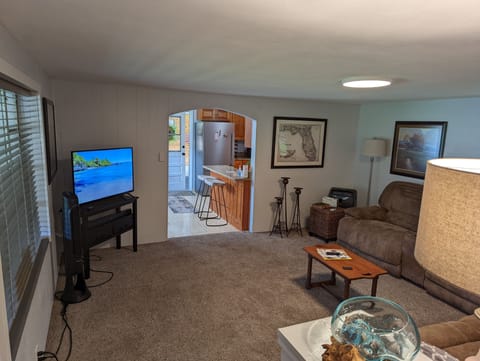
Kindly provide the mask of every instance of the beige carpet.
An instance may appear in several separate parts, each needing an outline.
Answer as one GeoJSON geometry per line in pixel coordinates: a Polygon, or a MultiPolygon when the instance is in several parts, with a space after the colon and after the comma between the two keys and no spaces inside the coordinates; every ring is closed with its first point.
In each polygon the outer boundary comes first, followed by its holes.
{"type": "MultiPolygon", "coordinates": [[[[307,256],[301,247],[319,243],[318,239],[310,237],[291,237],[281,239],[278,235],[270,236],[266,233],[224,233],[213,235],[178,238],[163,243],[139,246],[138,252],[134,253],[129,249],[102,249],[93,251],[103,259],[92,263],[92,268],[113,271],[115,275],[112,281],[98,288],[91,288],[92,296],[87,301],[69,306],[67,313],[73,332],[73,351],[70,360],[133,360],[137,361],[174,360],[192,361],[223,360],[280,360],[280,353],[276,338],[278,328],[331,315],[338,303],[337,299],[321,288],[309,290],[304,289],[307,256]]],[[[406,281],[388,276],[380,276],[377,296],[388,298],[400,304],[409,311],[419,326],[440,321],[458,319],[463,313],[430,296],[422,289],[406,281]]],[[[60,315],[61,304],[57,301],[54,306],[47,345],[48,351],[55,351],[63,326],[60,315]]],[[[353,295],[369,294],[370,281],[352,281],[353,295]]],[[[313,269],[316,276],[329,276],[329,272],[316,263],[313,269]]],[[[88,284],[100,283],[108,275],[94,273],[88,284]]],[[[340,296],[343,291],[343,283],[339,281],[336,290],[340,296]]],[[[64,346],[58,355],[65,360],[66,351],[64,346]]],[[[63,290],[63,278],[58,287],[63,290]]]]}

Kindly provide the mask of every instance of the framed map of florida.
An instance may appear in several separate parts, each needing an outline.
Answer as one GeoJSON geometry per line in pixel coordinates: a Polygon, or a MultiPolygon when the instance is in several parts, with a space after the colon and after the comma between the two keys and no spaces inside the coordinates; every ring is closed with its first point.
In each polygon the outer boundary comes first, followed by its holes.
{"type": "Polygon", "coordinates": [[[274,122],[272,152],[271,168],[294,168],[323,167],[324,157],[326,128],[327,126],[327,119],[304,118],[288,117],[274,117],[274,122]]]}

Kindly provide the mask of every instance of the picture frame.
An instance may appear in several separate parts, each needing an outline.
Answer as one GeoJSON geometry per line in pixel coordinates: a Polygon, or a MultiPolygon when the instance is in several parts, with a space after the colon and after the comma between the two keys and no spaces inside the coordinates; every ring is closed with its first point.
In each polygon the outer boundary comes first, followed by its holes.
{"type": "Polygon", "coordinates": [[[425,122],[411,121],[397,121],[395,124],[394,139],[392,147],[392,152],[390,173],[410,177],[424,179],[425,175],[427,161],[431,159],[441,158],[443,155],[447,126],[448,122],[438,121],[429,121],[425,122]]]}
{"type": "Polygon", "coordinates": [[[325,142],[326,137],[327,119],[277,116],[274,119],[272,149],[271,168],[322,168],[324,164],[325,142]]]}
{"type": "Polygon", "coordinates": [[[55,116],[54,102],[44,97],[42,101],[44,124],[45,137],[47,166],[48,184],[52,184],[51,183],[57,171],[58,167],[56,139],[55,116]]]}

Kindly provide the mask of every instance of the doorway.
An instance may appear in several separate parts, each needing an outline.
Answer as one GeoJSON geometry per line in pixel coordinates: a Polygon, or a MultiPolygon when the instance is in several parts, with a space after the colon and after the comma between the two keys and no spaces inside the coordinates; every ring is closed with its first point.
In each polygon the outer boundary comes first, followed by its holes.
{"type": "Polygon", "coordinates": [[[169,117],[168,146],[168,188],[169,192],[185,192],[192,191],[191,168],[192,170],[191,145],[191,136],[190,131],[192,128],[192,115],[193,111],[174,114],[169,117]]]}
{"type": "MultiPolygon", "coordinates": [[[[196,195],[196,178],[200,168],[203,172],[203,166],[198,167],[199,157],[203,152],[201,145],[195,145],[197,123],[212,122],[234,123],[234,149],[232,153],[232,159],[224,164],[238,167],[242,164],[248,164],[253,167],[254,163],[254,146],[256,122],[239,114],[217,109],[198,109],[169,115],[168,152],[168,238],[213,233],[233,232],[240,230],[229,224],[221,227],[207,227],[204,220],[200,220],[197,214],[193,213],[196,195]],[[243,122],[249,125],[245,129],[243,122]]],[[[252,219],[253,205],[253,172],[250,203],[250,219],[252,219]]]]}

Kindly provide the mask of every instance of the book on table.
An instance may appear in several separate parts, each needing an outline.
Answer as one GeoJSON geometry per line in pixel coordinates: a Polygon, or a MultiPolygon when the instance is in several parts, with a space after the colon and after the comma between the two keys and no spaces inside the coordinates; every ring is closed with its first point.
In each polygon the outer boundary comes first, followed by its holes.
{"type": "Polygon", "coordinates": [[[317,252],[323,259],[328,260],[349,260],[352,258],[342,249],[331,249],[317,248],[317,252]]]}

